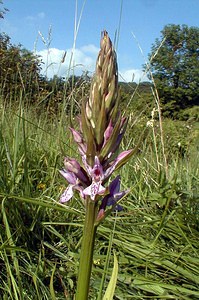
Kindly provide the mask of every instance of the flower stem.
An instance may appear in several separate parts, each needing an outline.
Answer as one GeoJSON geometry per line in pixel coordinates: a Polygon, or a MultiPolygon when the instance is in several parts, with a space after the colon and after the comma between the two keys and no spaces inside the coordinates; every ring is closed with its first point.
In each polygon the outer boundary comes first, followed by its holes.
{"type": "Polygon", "coordinates": [[[86,211],[85,220],[84,224],[83,235],[81,250],[80,259],[79,271],[78,278],[76,296],[75,300],[87,300],[88,298],[90,281],[93,258],[93,256],[94,244],[97,226],[95,226],[97,208],[97,204],[93,201],[90,199],[87,200],[86,211]]]}

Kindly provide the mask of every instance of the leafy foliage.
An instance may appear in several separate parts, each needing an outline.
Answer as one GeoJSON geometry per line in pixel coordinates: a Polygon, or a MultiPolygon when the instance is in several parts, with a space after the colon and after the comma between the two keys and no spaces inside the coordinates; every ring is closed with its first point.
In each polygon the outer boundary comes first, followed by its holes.
{"type": "Polygon", "coordinates": [[[14,102],[21,94],[21,93],[26,96],[26,101],[30,103],[35,101],[37,98],[39,90],[40,71],[41,67],[40,62],[37,56],[36,56],[31,52],[25,49],[22,49],[20,45],[18,46],[12,45],[10,41],[10,37],[3,33],[0,36],[0,55],[1,59],[0,72],[0,76],[1,96],[5,102],[10,101],[14,102]]]}
{"type": "Polygon", "coordinates": [[[199,104],[199,79],[198,75],[199,71],[199,27],[189,27],[186,25],[167,25],[161,32],[161,39],[157,39],[152,46],[150,55],[149,55],[151,71],[157,87],[162,104],[164,115],[177,117],[180,110],[199,104]]]}

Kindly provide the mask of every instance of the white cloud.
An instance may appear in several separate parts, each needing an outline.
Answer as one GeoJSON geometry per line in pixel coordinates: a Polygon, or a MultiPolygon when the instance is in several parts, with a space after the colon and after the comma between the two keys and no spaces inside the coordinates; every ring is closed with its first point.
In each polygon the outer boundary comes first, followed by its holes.
{"type": "MultiPolygon", "coordinates": [[[[99,48],[93,45],[86,45],[82,47],[73,51],[71,48],[66,50],[66,51],[55,48],[51,48],[42,50],[37,52],[36,54],[40,55],[43,62],[42,73],[49,78],[51,78],[55,75],[63,77],[67,77],[73,74],[78,75],[82,75],[83,71],[88,71],[91,76],[95,69],[96,58],[98,54],[99,48]]],[[[146,74],[144,74],[142,70],[138,69],[127,69],[119,71],[119,81],[134,82],[138,83],[144,81],[148,81],[146,74]]]]}
{"type": "Polygon", "coordinates": [[[30,15],[25,18],[27,20],[25,21],[30,21],[30,22],[34,21],[34,22],[40,19],[44,19],[45,17],[45,13],[44,12],[40,12],[34,16],[30,15]]]}
{"type": "Polygon", "coordinates": [[[86,45],[80,48],[83,52],[89,53],[93,55],[96,55],[97,57],[99,50],[99,48],[94,45],[90,44],[88,45],[86,45]]]}
{"type": "Polygon", "coordinates": [[[37,52],[36,54],[41,56],[43,62],[42,73],[48,77],[48,78],[52,78],[54,75],[66,77],[66,76],[70,76],[73,72],[77,75],[81,75],[83,71],[94,72],[95,66],[96,54],[99,50],[93,45],[89,45],[83,47],[79,49],[67,49],[66,51],[55,48],[45,49],[37,52]]]}
{"type": "Polygon", "coordinates": [[[45,13],[43,12],[41,12],[37,14],[37,17],[41,19],[44,19],[45,17],[45,13]]]}

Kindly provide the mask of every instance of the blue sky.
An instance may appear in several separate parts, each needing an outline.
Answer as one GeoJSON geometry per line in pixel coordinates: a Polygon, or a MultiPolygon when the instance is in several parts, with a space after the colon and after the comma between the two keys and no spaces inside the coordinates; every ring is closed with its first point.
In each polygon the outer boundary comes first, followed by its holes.
{"type": "Polygon", "coordinates": [[[44,64],[43,68],[43,72],[49,76],[57,75],[64,76],[68,75],[68,71],[72,52],[73,56],[72,66],[78,75],[87,70],[93,72],[98,51],[101,31],[106,28],[113,41],[115,33],[119,31],[119,37],[117,50],[120,80],[131,81],[134,75],[134,81],[142,81],[146,79],[142,74],[142,66],[147,58],[148,54],[155,39],[160,37],[160,32],[166,24],[185,24],[189,26],[199,26],[199,0],[92,0],[4,0],[3,5],[10,10],[5,16],[5,20],[0,20],[0,32],[5,32],[11,37],[11,41],[16,44],[20,43],[26,48],[34,51],[43,57],[44,64]],[[74,43],[75,20],[78,28],[78,32],[74,43]],[[60,62],[66,50],[66,57],[64,63],[60,62]],[[143,53],[139,49],[137,42],[138,40],[143,53]]]}

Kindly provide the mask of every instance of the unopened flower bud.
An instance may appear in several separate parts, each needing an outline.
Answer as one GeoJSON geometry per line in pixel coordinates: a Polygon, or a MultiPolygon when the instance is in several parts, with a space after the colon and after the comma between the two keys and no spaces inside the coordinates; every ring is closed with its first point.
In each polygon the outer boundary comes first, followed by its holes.
{"type": "Polygon", "coordinates": [[[88,122],[84,122],[85,125],[83,129],[84,136],[86,136],[88,140],[88,129],[90,126],[90,133],[94,138],[96,146],[96,150],[98,150],[102,147],[104,139],[104,133],[109,124],[112,119],[113,123],[116,116],[116,114],[118,103],[118,70],[117,63],[116,54],[111,41],[106,31],[103,31],[100,46],[100,51],[97,59],[96,66],[95,75],[93,79],[91,87],[90,96],[84,107],[83,112],[85,114],[84,119],[88,122]]]}

